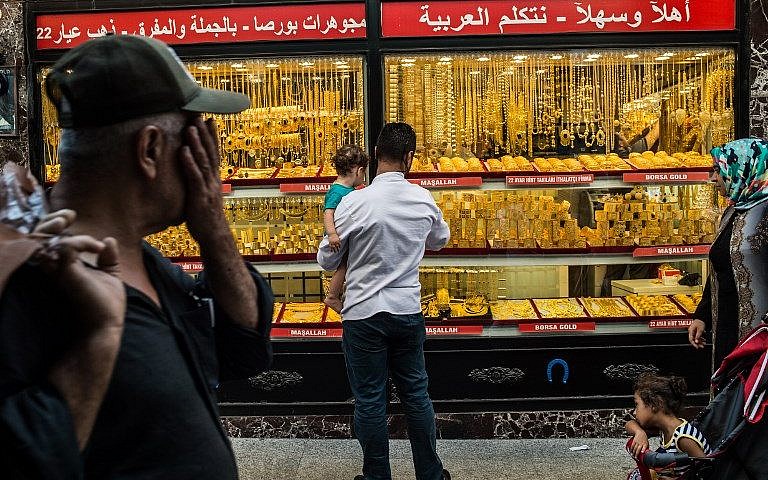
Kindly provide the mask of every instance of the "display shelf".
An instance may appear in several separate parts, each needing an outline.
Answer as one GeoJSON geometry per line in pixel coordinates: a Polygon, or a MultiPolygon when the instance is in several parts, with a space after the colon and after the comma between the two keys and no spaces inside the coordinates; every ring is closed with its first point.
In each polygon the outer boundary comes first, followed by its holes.
{"type": "MultiPolygon", "coordinates": [[[[426,267],[497,267],[520,266],[597,265],[622,264],[630,264],[684,261],[707,260],[707,254],[672,256],[633,257],[631,251],[624,254],[616,254],[590,253],[586,250],[579,254],[526,254],[457,256],[445,255],[425,256],[419,265],[426,267]]],[[[251,261],[261,273],[292,272],[315,272],[323,270],[314,260],[316,254],[291,254],[289,255],[276,255],[276,261],[263,260],[262,256],[254,256],[262,259],[251,261]]],[[[183,258],[168,258],[174,263],[178,264],[188,271],[194,271],[196,268],[185,268],[185,265],[199,265],[201,261],[198,257],[187,257],[183,258]]]]}
{"type": "MultiPolygon", "coordinates": [[[[600,335],[642,333],[646,334],[661,333],[672,330],[685,330],[690,323],[690,319],[664,319],[644,320],[632,322],[596,322],[590,319],[573,319],[568,321],[552,322],[543,321],[526,323],[522,331],[519,325],[496,325],[492,326],[476,325],[430,325],[426,326],[428,338],[467,337],[494,337],[498,338],[537,335],[545,336],[550,335],[576,335],[593,334],[600,335]],[[544,328],[536,329],[535,325],[552,325],[558,328],[544,328]]],[[[272,330],[272,341],[279,341],[301,340],[306,341],[340,341],[342,332],[341,325],[330,327],[309,327],[298,324],[294,326],[274,326],[272,330]]]]}

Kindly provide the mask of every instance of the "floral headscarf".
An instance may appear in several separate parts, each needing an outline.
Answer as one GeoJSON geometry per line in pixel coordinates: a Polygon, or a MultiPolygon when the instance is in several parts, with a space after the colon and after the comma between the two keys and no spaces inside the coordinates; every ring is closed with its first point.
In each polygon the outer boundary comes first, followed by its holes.
{"type": "Polygon", "coordinates": [[[726,195],[737,210],[746,210],[768,199],[768,142],[757,138],[748,138],[730,142],[721,147],[714,148],[711,152],[714,160],[714,167],[722,177],[725,185],[726,195]]]}

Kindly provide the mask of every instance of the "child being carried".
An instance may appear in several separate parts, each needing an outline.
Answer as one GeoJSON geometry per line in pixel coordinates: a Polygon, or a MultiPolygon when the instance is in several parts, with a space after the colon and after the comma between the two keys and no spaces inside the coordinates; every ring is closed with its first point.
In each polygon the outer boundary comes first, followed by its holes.
{"type": "MultiPolygon", "coordinates": [[[[335,226],[334,213],[342,198],[364,183],[366,170],[369,162],[369,157],[362,149],[354,145],[345,145],[338,150],[331,160],[337,172],[338,176],[325,196],[324,209],[324,227],[329,240],[330,248],[337,252],[341,245],[340,238],[335,226]]],[[[330,308],[337,312],[341,312],[343,304],[341,297],[347,268],[347,258],[346,253],[341,263],[331,278],[327,295],[324,302],[330,308]]]]}

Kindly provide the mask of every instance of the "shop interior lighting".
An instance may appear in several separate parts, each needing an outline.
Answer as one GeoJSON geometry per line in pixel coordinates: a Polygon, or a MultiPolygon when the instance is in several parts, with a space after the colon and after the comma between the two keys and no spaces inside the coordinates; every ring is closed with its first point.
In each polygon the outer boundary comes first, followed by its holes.
{"type": "Polygon", "coordinates": [[[485,56],[482,56],[477,58],[477,61],[482,62],[486,62],[490,60],[490,58],[485,56]]]}
{"type": "Polygon", "coordinates": [[[653,60],[658,61],[665,61],[671,59],[669,58],[671,57],[662,55],[662,56],[657,57],[653,60]]]}
{"type": "Polygon", "coordinates": [[[244,66],[244,64],[240,63],[235,63],[231,64],[231,67],[238,69],[243,68],[244,66]]]}
{"type": "Polygon", "coordinates": [[[635,53],[631,54],[624,55],[624,58],[629,59],[634,59],[639,58],[639,54],[633,54],[635,53]]]}
{"type": "Polygon", "coordinates": [[[278,68],[280,65],[276,63],[269,63],[264,66],[267,68],[278,68]]]}
{"type": "Polygon", "coordinates": [[[597,58],[591,57],[589,57],[583,60],[586,62],[593,62],[597,61],[597,58]]]}
{"type": "Polygon", "coordinates": [[[694,55],[697,57],[705,57],[710,55],[710,53],[708,52],[701,52],[694,55]]]}
{"type": "Polygon", "coordinates": [[[303,61],[305,62],[301,62],[300,65],[305,68],[309,67],[314,66],[314,64],[313,62],[303,61]]]}
{"type": "Polygon", "coordinates": [[[666,52],[662,55],[665,56],[672,57],[676,54],[672,52],[666,52]]]}
{"type": "Polygon", "coordinates": [[[552,55],[550,58],[550,59],[555,60],[559,60],[563,59],[563,56],[561,55],[552,55]]]}
{"type": "Polygon", "coordinates": [[[529,56],[525,55],[517,55],[512,58],[515,60],[523,60],[527,58],[529,56]]]}
{"type": "Polygon", "coordinates": [[[451,57],[445,56],[438,59],[442,62],[449,62],[453,59],[451,57]]]}
{"type": "Polygon", "coordinates": [[[601,57],[601,54],[597,54],[596,53],[592,54],[588,54],[587,57],[588,58],[596,59],[601,57]]]}
{"type": "Polygon", "coordinates": [[[203,70],[207,71],[209,70],[213,70],[213,67],[211,66],[204,65],[202,66],[198,66],[199,70],[203,70]]]}

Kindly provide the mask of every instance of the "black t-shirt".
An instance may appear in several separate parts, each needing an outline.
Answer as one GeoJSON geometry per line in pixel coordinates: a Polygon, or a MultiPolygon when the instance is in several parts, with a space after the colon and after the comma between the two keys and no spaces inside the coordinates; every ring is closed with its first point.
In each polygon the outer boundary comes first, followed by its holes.
{"type": "Polygon", "coordinates": [[[237,479],[237,469],[228,439],[219,421],[215,392],[219,380],[248,377],[268,367],[271,357],[269,334],[273,298],[267,282],[253,270],[252,275],[259,291],[259,327],[257,331],[236,326],[206,300],[207,294],[204,274],[195,282],[149,247],[145,248],[145,262],[163,306],[162,310],[138,290],[127,287],[127,312],[121,347],[111,381],[86,449],[79,454],[68,409],[58,393],[46,381],[50,367],[73,340],[66,302],[35,268],[26,265],[14,274],[0,302],[0,458],[4,465],[32,478],[150,479],[154,478],[237,479]]]}

